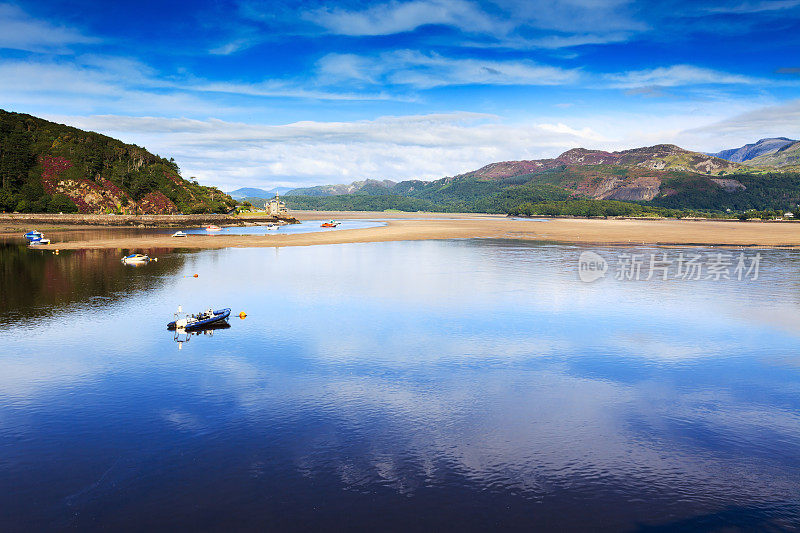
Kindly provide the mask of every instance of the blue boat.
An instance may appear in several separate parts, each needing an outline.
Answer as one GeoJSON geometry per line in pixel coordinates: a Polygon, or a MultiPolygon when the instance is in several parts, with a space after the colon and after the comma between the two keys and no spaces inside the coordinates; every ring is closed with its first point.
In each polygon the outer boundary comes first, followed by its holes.
{"type": "Polygon", "coordinates": [[[38,241],[42,239],[43,235],[41,232],[34,230],[30,231],[23,235],[27,240],[32,242],[34,241],[38,241]]]}
{"type": "Polygon", "coordinates": [[[167,324],[167,330],[183,329],[186,331],[194,331],[217,326],[228,321],[231,311],[230,307],[219,310],[214,310],[210,309],[196,314],[188,315],[184,318],[175,320],[167,324]]]}

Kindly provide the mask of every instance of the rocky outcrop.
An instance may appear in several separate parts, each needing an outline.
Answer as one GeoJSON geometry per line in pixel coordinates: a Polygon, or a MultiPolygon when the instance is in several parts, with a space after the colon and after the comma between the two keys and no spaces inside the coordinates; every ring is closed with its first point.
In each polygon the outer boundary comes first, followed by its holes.
{"type": "Polygon", "coordinates": [[[43,156],[39,158],[43,170],[41,181],[46,194],[62,194],[66,196],[76,204],[80,213],[100,213],[104,212],[126,214],[146,213],[155,214],[174,214],[178,212],[175,204],[159,191],[152,191],[146,194],[137,202],[126,192],[109,180],[102,178],[96,180],[64,178],[63,174],[72,167],[71,161],[63,157],[43,156]]]}
{"type": "Polygon", "coordinates": [[[746,186],[737,180],[733,179],[715,178],[711,178],[711,181],[715,183],[721,187],[727,192],[735,192],[741,190],[746,190],[746,186]]]}

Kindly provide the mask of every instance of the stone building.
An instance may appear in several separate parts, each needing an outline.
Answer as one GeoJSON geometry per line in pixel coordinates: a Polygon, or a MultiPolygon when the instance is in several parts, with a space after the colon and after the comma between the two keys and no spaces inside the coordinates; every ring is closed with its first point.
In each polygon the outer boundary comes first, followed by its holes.
{"type": "Polygon", "coordinates": [[[268,201],[265,206],[267,213],[274,216],[280,216],[288,214],[288,210],[285,206],[284,202],[280,201],[278,193],[274,198],[268,201]]]}

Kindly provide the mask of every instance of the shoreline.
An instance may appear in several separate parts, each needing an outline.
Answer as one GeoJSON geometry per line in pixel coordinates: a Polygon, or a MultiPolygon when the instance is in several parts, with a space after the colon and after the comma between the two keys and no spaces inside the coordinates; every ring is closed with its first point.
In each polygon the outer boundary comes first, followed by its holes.
{"type": "MultiPolygon", "coordinates": [[[[297,212],[292,215],[301,220],[335,218],[388,219],[385,226],[369,228],[325,231],[295,234],[272,233],[263,235],[194,235],[178,240],[166,234],[104,236],[97,239],[57,242],[37,248],[48,250],[115,248],[133,250],[156,248],[214,249],[232,247],[274,247],[400,241],[485,238],[609,245],[703,246],[800,248],[800,226],[789,223],[773,223],[705,220],[575,219],[556,218],[548,219],[512,219],[502,215],[446,214],[402,213],[297,212]]],[[[0,233],[1,238],[20,237],[19,228],[0,233]]],[[[92,226],[84,229],[113,230],[120,227],[92,226]]],[[[61,231],[79,230],[75,227],[61,231]]]]}

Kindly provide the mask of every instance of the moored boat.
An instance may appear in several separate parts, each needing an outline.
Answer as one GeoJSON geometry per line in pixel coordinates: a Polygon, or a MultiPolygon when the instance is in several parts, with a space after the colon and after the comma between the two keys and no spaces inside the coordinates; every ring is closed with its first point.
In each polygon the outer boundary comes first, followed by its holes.
{"type": "Polygon", "coordinates": [[[327,222],[323,222],[321,225],[321,227],[337,227],[340,223],[340,222],[333,220],[331,220],[327,222]]]}
{"type": "MultiPolygon", "coordinates": [[[[205,311],[195,314],[187,315],[183,318],[179,318],[167,324],[167,329],[170,330],[182,329],[188,331],[198,330],[213,327],[217,327],[223,323],[227,322],[231,312],[231,308],[226,308],[218,310],[214,310],[210,308],[205,311]]],[[[176,318],[180,311],[180,307],[178,313],[176,313],[176,318]]]]}
{"type": "Polygon", "coordinates": [[[272,223],[270,223],[265,226],[267,230],[277,230],[281,227],[279,225],[272,223]]]}
{"type": "Polygon", "coordinates": [[[123,257],[121,261],[126,264],[142,264],[146,263],[150,261],[155,261],[156,259],[143,254],[131,254],[127,256],[123,257]]]}
{"type": "Polygon", "coordinates": [[[223,229],[220,227],[212,224],[205,227],[206,231],[213,232],[221,231],[223,229]]]}
{"type": "Polygon", "coordinates": [[[173,237],[187,237],[187,234],[180,230],[171,235],[173,237]]]}
{"type": "Polygon", "coordinates": [[[36,230],[32,230],[24,234],[24,237],[29,241],[38,241],[42,239],[44,235],[40,232],[36,230]]]}
{"type": "Polygon", "coordinates": [[[51,243],[51,241],[43,236],[37,240],[33,240],[29,241],[29,246],[47,245],[51,243]]]}

